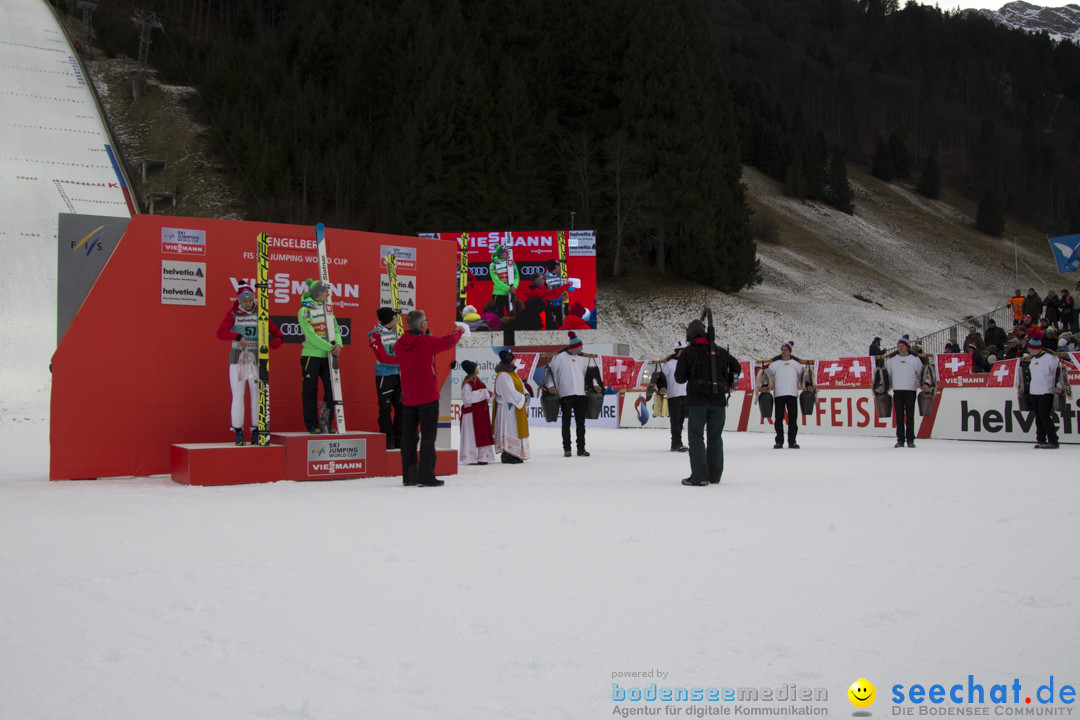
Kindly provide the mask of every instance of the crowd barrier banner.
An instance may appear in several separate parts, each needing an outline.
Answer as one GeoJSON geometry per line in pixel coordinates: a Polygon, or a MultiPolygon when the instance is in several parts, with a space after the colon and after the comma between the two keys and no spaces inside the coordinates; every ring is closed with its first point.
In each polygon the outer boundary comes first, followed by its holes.
{"type": "MultiPolygon", "coordinates": [[[[1017,360],[999,361],[989,373],[969,375],[956,374],[946,365],[952,356],[946,356],[938,364],[948,375],[940,380],[931,413],[924,417],[916,414],[916,438],[934,439],[1035,442],[1034,414],[1018,410],[1016,387],[1017,360]]],[[[871,388],[875,362],[867,356],[816,361],[818,392],[814,413],[797,418],[801,433],[895,437],[894,418],[878,418],[871,388]]],[[[745,366],[738,390],[732,393],[729,400],[726,430],[773,433],[773,418],[762,418],[753,399],[752,376],[745,366]]],[[[653,400],[645,401],[645,389],[639,386],[624,393],[619,426],[625,428],[669,428],[668,417],[656,417],[653,400]]],[[[1080,399],[1070,398],[1066,411],[1055,414],[1060,442],[1064,444],[1080,444],[1080,399]]],[[[1080,370],[1068,363],[1071,384],[1080,383],[1080,370]]],[[[1072,353],[1071,358],[1080,366],[1080,353],[1072,353]]]]}

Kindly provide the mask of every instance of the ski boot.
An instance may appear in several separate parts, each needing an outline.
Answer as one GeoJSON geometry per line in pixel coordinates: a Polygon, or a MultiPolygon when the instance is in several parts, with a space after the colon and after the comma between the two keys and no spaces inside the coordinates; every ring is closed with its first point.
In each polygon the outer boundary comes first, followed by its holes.
{"type": "Polygon", "coordinates": [[[235,431],[235,446],[244,446],[246,443],[243,428],[230,428],[235,431]]]}

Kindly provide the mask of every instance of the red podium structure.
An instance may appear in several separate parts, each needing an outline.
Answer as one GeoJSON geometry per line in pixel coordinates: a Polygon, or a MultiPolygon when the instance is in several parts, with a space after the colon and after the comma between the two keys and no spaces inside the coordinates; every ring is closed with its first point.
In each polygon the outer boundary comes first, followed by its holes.
{"type": "Polygon", "coordinates": [[[286,465],[286,448],[282,445],[273,444],[265,446],[239,446],[229,443],[194,443],[172,445],[171,451],[172,479],[177,483],[201,486],[275,482],[285,479],[286,465]]]}
{"type": "MultiPolygon", "coordinates": [[[[217,339],[216,330],[242,282],[254,283],[256,236],[265,231],[270,237],[270,313],[286,336],[286,343],[270,355],[272,432],[303,430],[301,409],[300,344],[295,321],[306,278],[318,277],[314,227],[138,214],[131,222],[61,340],[53,357],[50,426],[50,479],[147,476],[175,471],[179,482],[214,484],[226,481],[257,456],[272,464],[275,451],[220,444],[228,438],[230,392],[226,374],[229,343],[217,339]],[[136,338],[146,347],[135,356],[125,351],[136,338]]],[[[375,321],[375,310],[389,302],[383,294],[386,254],[395,253],[403,309],[423,308],[435,333],[453,331],[458,246],[440,239],[395,236],[327,228],[327,241],[333,265],[331,297],[344,339],[342,390],[350,430],[377,431],[378,405],[373,385],[374,357],[360,337],[375,321]]],[[[335,457],[330,477],[365,477],[386,474],[385,446],[365,439],[363,463],[341,467],[335,457]]],[[[440,354],[435,361],[440,386],[448,376],[453,353],[440,354]]],[[[318,479],[285,467],[281,479],[318,479]]],[[[311,474],[323,468],[313,458],[311,474]]],[[[278,475],[266,467],[265,478],[278,475]]],[[[346,449],[323,447],[324,453],[346,449]]]]}

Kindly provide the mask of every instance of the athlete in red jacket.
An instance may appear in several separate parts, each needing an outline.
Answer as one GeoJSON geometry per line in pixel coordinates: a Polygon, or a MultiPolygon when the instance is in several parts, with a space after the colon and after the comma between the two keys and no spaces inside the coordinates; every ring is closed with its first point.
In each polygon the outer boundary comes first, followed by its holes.
{"type": "Polygon", "coordinates": [[[379,361],[388,364],[396,364],[400,367],[403,413],[401,451],[403,485],[442,486],[445,482],[437,479],[434,473],[436,456],[435,445],[438,426],[439,389],[434,359],[437,354],[454,348],[465,331],[460,327],[450,334],[439,338],[430,334],[425,313],[421,310],[413,310],[406,317],[407,331],[394,346],[395,356],[387,355],[382,347],[381,338],[376,334],[369,334],[369,343],[379,361]],[[420,445],[418,463],[417,450],[418,440],[420,445]]]}

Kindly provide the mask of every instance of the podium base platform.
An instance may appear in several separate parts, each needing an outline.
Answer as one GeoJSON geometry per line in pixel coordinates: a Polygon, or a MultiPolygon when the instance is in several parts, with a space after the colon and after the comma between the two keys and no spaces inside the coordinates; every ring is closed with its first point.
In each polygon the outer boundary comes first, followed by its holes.
{"type": "Polygon", "coordinates": [[[190,444],[175,444],[171,446],[171,476],[174,481],[181,484],[200,486],[247,484],[254,483],[277,482],[285,479],[286,465],[286,449],[283,445],[251,446],[239,446],[229,443],[194,443],[190,444]]]}
{"type": "Polygon", "coordinates": [[[310,434],[306,432],[272,432],[270,436],[271,442],[283,445],[286,449],[287,464],[286,479],[297,481],[354,479],[387,475],[386,466],[385,434],[375,432],[349,432],[333,434],[310,434]]]}

